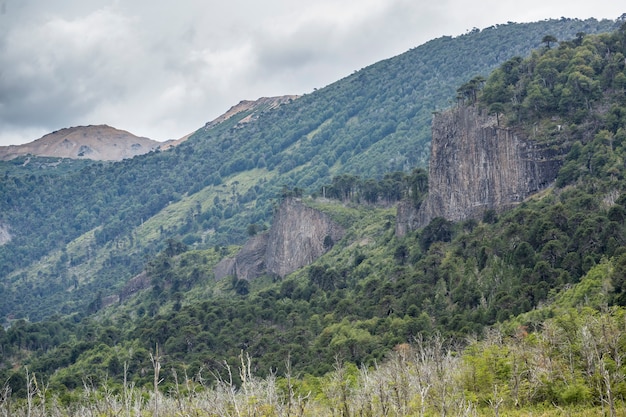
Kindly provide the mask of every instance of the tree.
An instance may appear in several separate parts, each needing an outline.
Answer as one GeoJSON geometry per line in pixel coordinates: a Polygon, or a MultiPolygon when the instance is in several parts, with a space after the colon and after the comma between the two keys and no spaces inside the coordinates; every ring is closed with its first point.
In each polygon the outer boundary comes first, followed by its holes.
{"type": "Polygon", "coordinates": [[[469,81],[457,89],[457,99],[464,103],[467,100],[471,104],[475,103],[477,99],[478,93],[482,88],[486,81],[486,79],[482,76],[479,75],[474,77],[469,81]]]}
{"type": "Polygon", "coordinates": [[[428,175],[425,170],[420,168],[415,168],[412,172],[409,178],[409,187],[410,199],[415,207],[419,207],[426,196],[428,192],[428,175]]]}
{"type": "Polygon", "coordinates": [[[253,223],[254,224],[249,224],[247,227],[247,232],[248,236],[255,236],[258,232],[259,228],[257,224],[253,223]]]}
{"type": "Polygon", "coordinates": [[[505,109],[504,105],[499,102],[495,102],[497,103],[492,103],[489,107],[489,114],[495,114],[496,116],[497,122],[497,126],[500,126],[500,114],[504,113],[505,109]]]}
{"type": "Polygon", "coordinates": [[[574,41],[574,45],[578,46],[582,45],[583,38],[586,36],[586,33],[581,31],[576,33],[576,38],[574,41]]]}
{"type": "Polygon", "coordinates": [[[380,193],[380,187],[378,182],[374,179],[369,178],[362,185],[362,189],[363,197],[367,203],[377,203],[380,193]]]}
{"type": "Polygon", "coordinates": [[[447,242],[451,241],[453,232],[453,222],[441,217],[437,217],[430,222],[424,229],[420,237],[420,242],[425,252],[435,242],[441,241],[442,242],[447,242]]]}
{"type": "Polygon", "coordinates": [[[542,43],[546,44],[547,49],[550,49],[552,43],[557,43],[558,41],[558,40],[555,36],[551,35],[545,35],[542,39],[542,43]]]}
{"type": "Polygon", "coordinates": [[[335,288],[335,284],[339,277],[338,273],[333,269],[329,268],[327,265],[321,266],[316,265],[312,265],[308,272],[308,276],[310,283],[317,286],[325,291],[329,291],[335,288]]]}
{"type": "Polygon", "coordinates": [[[410,252],[406,245],[402,244],[401,244],[396,247],[396,248],[394,252],[394,257],[398,263],[402,265],[404,263],[410,252]]]}
{"type": "Polygon", "coordinates": [[[168,238],[166,244],[167,246],[165,250],[165,255],[168,257],[173,257],[187,251],[187,246],[183,243],[175,239],[171,238],[168,238]]]}
{"type": "Polygon", "coordinates": [[[535,253],[532,247],[528,242],[522,241],[515,249],[513,252],[513,257],[515,264],[521,267],[532,268],[535,262],[535,253]]]}
{"type": "Polygon", "coordinates": [[[249,292],[249,283],[247,280],[243,279],[235,279],[234,282],[234,288],[235,292],[239,295],[246,296],[249,292]]]}

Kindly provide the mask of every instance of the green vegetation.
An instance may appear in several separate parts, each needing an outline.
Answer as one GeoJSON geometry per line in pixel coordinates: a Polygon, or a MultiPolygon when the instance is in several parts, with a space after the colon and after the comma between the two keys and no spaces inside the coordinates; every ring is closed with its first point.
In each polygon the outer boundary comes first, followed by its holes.
{"type": "MultiPolygon", "coordinates": [[[[364,179],[356,166],[361,154],[342,157],[357,146],[341,135],[365,113],[355,112],[325,138],[332,147],[312,146],[343,112],[339,96],[337,109],[305,114],[304,108],[315,109],[314,93],[242,127],[232,122],[221,130],[198,131],[186,147],[133,159],[128,165],[90,166],[80,171],[85,178],[137,175],[146,167],[177,167],[207,154],[228,162],[227,155],[237,155],[237,161],[220,167],[220,174],[191,192],[172,174],[167,203],[131,233],[113,232],[108,222],[76,233],[77,241],[46,261],[52,286],[74,254],[89,257],[108,245],[110,258],[100,258],[101,277],[111,291],[92,291],[84,308],[34,322],[13,317],[9,328],[0,328],[0,381],[7,381],[0,393],[0,409],[29,416],[33,409],[68,415],[92,414],[325,415],[617,415],[626,411],[626,190],[624,186],[626,99],[620,79],[626,75],[626,24],[612,33],[559,42],[542,33],[545,45],[525,59],[511,58],[485,79],[470,74],[458,84],[458,104],[476,106],[495,115],[500,125],[525,132],[541,141],[565,142],[571,146],[555,185],[507,212],[486,211],[483,218],[454,223],[440,217],[401,238],[395,235],[395,201],[408,198],[418,207],[426,192],[424,169],[390,170],[364,179]],[[213,266],[237,249],[221,236],[251,235],[264,228],[278,196],[303,196],[305,189],[315,196],[302,198],[304,203],[327,213],[346,228],[346,236],[316,262],[282,279],[268,276],[249,282],[236,279],[213,280],[213,266]],[[131,269],[138,274],[124,286],[113,277],[131,269]],[[153,236],[149,250],[135,242],[153,236]],[[281,116],[304,124],[280,125],[281,116]],[[341,152],[335,135],[350,145],[341,152]],[[86,241],[94,251],[78,251],[86,241]],[[282,142],[259,140],[280,137],[282,142]]],[[[5,284],[0,290],[47,298],[30,279],[21,279],[15,271],[13,286],[23,285],[22,293],[5,284]]],[[[327,95],[355,83],[365,71],[324,90],[327,95]]],[[[60,294],[72,286],[78,294],[83,284],[78,277],[60,286],[60,294]]],[[[378,123],[383,138],[393,135],[378,123]]],[[[10,176],[12,188],[20,178],[10,176]]]]}
{"type": "MultiPolygon", "coordinates": [[[[428,158],[431,112],[447,107],[456,87],[477,73],[485,76],[501,62],[539,47],[546,32],[561,39],[574,37],[577,32],[595,33],[614,29],[616,22],[608,21],[559,19],[528,24],[505,24],[461,36],[436,39],[399,56],[367,67],[340,81],[274,109],[261,111],[249,123],[237,124],[250,113],[246,111],[216,126],[199,129],[188,141],[170,151],[152,153],[117,163],[89,163],[66,171],[33,169],[29,175],[5,168],[5,178],[0,183],[0,223],[9,226],[13,240],[0,248],[0,316],[40,320],[57,313],[85,312],[95,294],[111,295],[145,267],[145,261],[156,255],[169,237],[203,248],[240,244],[247,238],[248,224],[269,224],[275,200],[284,186],[301,189],[307,194],[316,192],[334,176],[345,174],[380,180],[387,173],[425,167],[428,158]],[[256,171],[260,173],[242,181],[235,178],[256,171]]],[[[21,170],[36,167],[33,161],[21,170]]]]}
{"type": "MultiPolygon", "coordinates": [[[[236,414],[245,416],[266,415],[335,416],[340,409],[343,415],[399,416],[412,415],[531,415],[614,416],[623,414],[626,389],[623,378],[626,309],[616,308],[601,311],[578,303],[566,296],[559,299],[555,306],[538,310],[490,331],[480,340],[470,339],[462,349],[436,334],[427,340],[419,336],[409,344],[399,344],[380,362],[373,366],[357,366],[336,358],[327,374],[320,376],[292,372],[290,355],[285,357],[283,372],[259,378],[253,370],[258,364],[246,353],[240,352],[235,365],[215,364],[221,373],[203,368],[192,374],[189,368],[172,366],[158,346],[151,351],[121,344],[112,349],[100,341],[96,356],[84,357],[78,347],[73,351],[82,370],[104,364],[109,372],[119,372],[129,378],[135,373],[146,372],[145,384],[137,385],[130,379],[99,379],[87,372],[80,380],[64,370],[51,381],[62,379],[71,391],[60,390],[40,374],[27,369],[8,380],[0,395],[0,409],[13,415],[29,415],[33,409],[44,415],[85,415],[89,413],[111,413],[177,415],[195,413],[220,416],[236,414]],[[539,327],[532,329],[538,316],[543,316],[539,327]]],[[[591,272],[585,280],[597,281],[597,274],[591,272]]],[[[115,337],[114,329],[108,329],[108,337],[115,337]]],[[[335,337],[343,337],[344,330],[338,330],[335,337]]]]}
{"type": "Polygon", "coordinates": [[[392,204],[404,199],[410,200],[417,209],[427,194],[428,188],[428,178],[427,173],[424,169],[416,168],[409,174],[402,172],[386,173],[381,180],[370,178],[364,180],[357,176],[346,174],[333,177],[331,184],[323,185],[316,195],[337,200],[376,204],[381,203],[392,204]]]}

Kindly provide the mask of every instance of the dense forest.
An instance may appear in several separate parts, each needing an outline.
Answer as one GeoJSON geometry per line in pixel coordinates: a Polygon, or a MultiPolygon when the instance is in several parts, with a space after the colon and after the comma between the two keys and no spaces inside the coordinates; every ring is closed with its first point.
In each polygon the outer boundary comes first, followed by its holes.
{"type": "MultiPolygon", "coordinates": [[[[566,41],[543,33],[543,44],[525,58],[508,58],[488,76],[470,74],[456,86],[457,105],[475,106],[497,117],[498,123],[540,141],[563,141],[570,150],[553,186],[506,212],[487,210],[481,218],[454,223],[438,217],[425,227],[398,238],[395,233],[395,202],[405,198],[418,207],[428,190],[425,171],[418,166],[406,171],[396,166],[371,179],[359,171],[328,170],[327,175],[307,185],[298,181],[281,183],[265,171],[265,184],[275,192],[269,211],[279,198],[298,195],[304,203],[325,212],[347,229],[345,237],[316,262],[282,279],[268,276],[251,281],[213,279],[212,266],[238,249],[227,242],[207,241],[206,248],[183,235],[165,238],[156,255],[136,265],[137,277],[149,283],[142,289],[111,304],[105,293],[92,293],[85,311],[48,317],[38,323],[14,317],[9,328],[0,330],[0,381],[6,381],[0,395],[0,411],[31,416],[34,411],[60,415],[161,413],[165,415],[394,415],[619,415],[625,408],[626,192],[623,183],[626,155],[626,22],[617,31],[595,35],[576,34],[566,41]]],[[[221,188],[215,206],[236,195],[244,175],[227,179],[241,168],[226,168],[212,187],[221,188]]],[[[273,161],[269,156],[262,164],[240,169],[274,170],[289,159],[273,161]]],[[[243,233],[250,234],[265,226],[265,217],[250,218],[243,233]]],[[[133,159],[133,163],[168,161],[166,152],[133,159]]],[[[81,168],[84,173],[121,169],[115,164],[81,168]]],[[[230,126],[219,138],[234,137],[239,128],[230,126]]],[[[295,155],[307,148],[298,142],[297,148],[284,147],[295,155]]],[[[200,219],[205,205],[191,207],[200,219]]],[[[120,252],[131,243],[117,239],[120,252]]],[[[96,243],[106,228],[93,232],[96,243]]],[[[182,159],[188,146],[174,152],[182,159]]],[[[313,144],[323,128],[309,138],[313,144]]],[[[295,111],[287,104],[280,112],[295,111]]],[[[115,271],[115,258],[107,265],[115,271]]]]}

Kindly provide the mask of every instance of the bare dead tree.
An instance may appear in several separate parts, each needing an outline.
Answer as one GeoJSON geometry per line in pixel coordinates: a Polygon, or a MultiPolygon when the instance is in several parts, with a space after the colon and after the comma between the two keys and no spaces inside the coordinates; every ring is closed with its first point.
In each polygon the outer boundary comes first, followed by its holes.
{"type": "Polygon", "coordinates": [[[159,351],[159,347],[156,343],[155,349],[155,353],[150,352],[150,359],[153,367],[154,373],[153,385],[154,403],[154,416],[157,417],[159,416],[159,393],[158,386],[162,381],[160,378],[161,362],[161,357],[159,351]]]}
{"type": "Polygon", "coordinates": [[[185,408],[182,402],[182,398],[179,385],[178,377],[176,369],[172,366],[171,370],[175,383],[174,390],[169,395],[173,395],[178,405],[178,412],[184,415],[185,408]]]}
{"type": "Polygon", "coordinates": [[[11,397],[12,391],[7,381],[0,391],[0,406],[3,406],[4,410],[3,417],[11,417],[11,397]]]}
{"type": "Polygon", "coordinates": [[[29,373],[28,367],[25,367],[26,379],[27,406],[27,417],[31,417],[33,404],[33,399],[36,393],[36,386],[34,382],[34,375],[29,373]]]}
{"type": "Polygon", "coordinates": [[[348,401],[349,397],[349,384],[347,371],[344,363],[337,355],[335,358],[334,371],[327,377],[329,378],[328,383],[323,386],[322,390],[329,402],[330,411],[333,416],[346,417],[351,417],[350,409],[348,401]]]}
{"type": "Polygon", "coordinates": [[[125,412],[127,417],[131,417],[131,407],[134,394],[134,383],[128,383],[128,370],[129,366],[128,361],[124,361],[123,370],[123,385],[122,400],[124,407],[125,412]]]}
{"type": "Polygon", "coordinates": [[[309,392],[303,396],[300,392],[296,395],[292,378],[292,368],[290,355],[289,352],[285,364],[286,368],[285,375],[288,390],[287,397],[286,413],[287,417],[291,417],[293,415],[300,417],[304,416],[305,411],[311,392],[309,392]]]}

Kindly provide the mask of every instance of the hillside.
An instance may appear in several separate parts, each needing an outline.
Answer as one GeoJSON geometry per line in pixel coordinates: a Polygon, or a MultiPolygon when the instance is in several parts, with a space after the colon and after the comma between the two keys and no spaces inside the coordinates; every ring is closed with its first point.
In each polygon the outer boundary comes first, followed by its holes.
{"type": "MultiPolygon", "coordinates": [[[[91,300],[86,313],[34,323],[16,319],[0,335],[3,359],[1,372],[9,393],[20,399],[36,395],[48,407],[81,406],[88,410],[139,409],[156,414],[159,403],[174,413],[204,412],[283,415],[299,409],[299,415],[368,415],[499,415],[619,415],[624,409],[626,273],[626,189],[623,185],[626,135],[626,24],[610,34],[581,36],[555,47],[542,46],[526,58],[508,59],[481,83],[469,81],[458,86],[458,103],[445,114],[464,114],[468,121],[448,124],[459,129],[435,129],[435,138],[477,143],[493,137],[466,133],[491,113],[501,128],[524,136],[528,146],[550,143],[569,144],[555,181],[529,194],[512,207],[486,206],[481,216],[450,220],[437,216],[424,227],[396,235],[397,199],[418,208],[427,200],[424,169],[390,173],[376,179],[343,173],[332,177],[316,197],[302,197],[302,189],[283,186],[269,235],[279,246],[288,239],[327,241],[328,232],[311,234],[309,228],[343,227],[313,262],[288,275],[228,276],[215,281],[214,268],[221,260],[237,255],[238,247],[219,245],[204,249],[199,242],[167,238],[161,251],[143,266],[131,286],[113,288],[126,295],[114,304],[102,290],[91,300]],[[303,221],[285,216],[284,209],[332,220],[303,221]],[[27,381],[33,373],[49,382],[44,389],[27,381]],[[49,393],[59,393],[59,403],[47,400],[49,393]],[[290,207],[296,195],[299,207],[290,207]]],[[[168,205],[163,216],[183,211],[191,218],[202,215],[205,203],[223,204],[254,178],[268,173],[258,168],[229,177],[224,184],[211,185],[168,205]]],[[[453,156],[460,167],[475,157],[460,146],[453,156]]],[[[131,240],[141,240],[165,222],[138,228],[131,240]]],[[[134,246],[130,239],[114,241],[120,256],[134,246]]],[[[252,241],[265,224],[251,223],[246,231],[252,241]]],[[[120,260],[112,257],[105,260],[102,267],[114,268],[120,260]]],[[[494,182],[495,195],[507,187],[507,182],[494,182]]],[[[483,170],[503,162],[485,158],[483,170]]],[[[271,256],[289,258],[293,254],[270,251],[271,256]]],[[[68,258],[77,253],[70,245],[65,254],[68,258]]],[[[436,190],[451,195],[457,188],[436,190]]],[[[73,282],[75,292],[85,283],[73,282]]],[[[516,148],[515,140],[501,145],[516,148]]],[[[475,181],[466,175],[456,181],[475,181]]],[[[97,243],[98,230],[89,238],[97,243]]],[[[95,262],[96,254],[84,254],[95,262]]]]}
{"type": "Polygon", "coordinates": [[[0,247],[0,289],[6,302],[0,306],[0,315],[38,320],[58,312],[83,312],[100,291],[107,296],[144,268],[146,261],[163,248],[168,238],[176,238],[199,249],[243,243],[249,224],[268,226],[276,199],[284,186],[315,192],[334,175],[343,173],[381,179],[386,172],[405,171],[428,163],[431,111],[449,106],[458,86],[478,73],[486,75],[494,66],[516,55],[528,55],[548,32],[565,39],[579,33],[611,30],[617,22],[561,19],[527,24],[504,24],[461,36],[438,38],[399,56],[375,64],[319,90],[277,107],[264,108],[247,124],[251,111],[239,112],[224,122],[199,129],[187,141],[168,151],[154,152],[117,163],[95,163],[60,176],[51,169],[13,177],[7,173],[0,186],[0,220],[11,233],[12,241],[0,247]]]}
{"type": "MultiPolygon", "coordinates": [[[[219,116],[211,121],[206,123],[203,129],[208,130],[222,123],[226,122],[230,119],[243,113],[247,116],[237,121],[235,126],[241,126],[258,118],[260,114],[265,111],[273,109],[299,98],[295,95],[284,95],[286,96],[268,97],[262,97],[256,100],[244,100],[233,106],[223,114],[219,116]]],[[[176,146],[190,138],[196,132],[193,132],[177,140],[168,141],[161,146],[161,150],[166,150],[172,147],[176,146]]]]}

